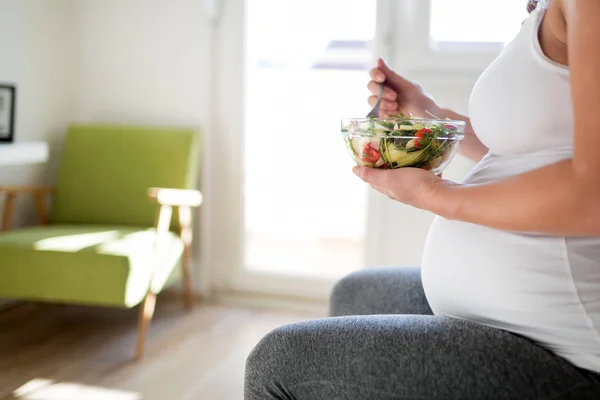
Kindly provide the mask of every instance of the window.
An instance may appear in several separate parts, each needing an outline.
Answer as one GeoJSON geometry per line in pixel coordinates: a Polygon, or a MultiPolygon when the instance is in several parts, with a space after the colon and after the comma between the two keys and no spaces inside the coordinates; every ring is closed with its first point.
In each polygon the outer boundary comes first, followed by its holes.
{"type": "Polygon", "coordinates": [[[443,73],[479,74],[499,53],[502,49],[518,32],[522,23],[527,17],[526,0],[395,0],[390,3],[394,9],[387,18],[384,31],[380,33],[380,38],[386,42],[387,53],[393,55],[391,62],[398,68],[405,72],[430,73],[436,74],[443,73]]]}
{"type": "Polygon", "coordinates": [[[456,45],[466,45],[475,48],[473,45],[485,43],[504,45],[510,41],[518,31],[521,24],[527,16],[526,2],[521,0],[431,0],[430,11],[430,22],[429,35],[433,46],[456,45]]]}

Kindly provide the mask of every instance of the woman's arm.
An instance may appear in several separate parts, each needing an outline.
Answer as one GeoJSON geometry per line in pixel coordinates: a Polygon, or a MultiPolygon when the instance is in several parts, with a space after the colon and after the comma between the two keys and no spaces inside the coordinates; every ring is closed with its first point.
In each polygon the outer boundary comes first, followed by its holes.
{"type": "Polygon", "coordinates": [[[547,234],[600,236],[600,51],[600,0],[562,0],[564,14],[568,29],[568,55],[571,72],[572,99],[575,121],[574,154],[572,159],[563,161],[496,182],[478,185],[459,185],[444,181],[425,171],[414,169],[400,169],[388,171],[356,167],[355,172],[376,189],[395,199],[414,206],[429,210],[443,217],[506,230],[543,233],[547,234]]]}
{"type": "Polygon", "coordinates": [[[600,51],[600,0],[563,0],[562,5],[568,33],[568,55],[571,73],[572,100],[575,120],[574,159],[554,164],[495,183],[474,186],[436,185],[440,195],[430,197],[431,201],[427,208],[434,212],[446,217],[508,230],[536,231],[554,234],[600,235],[600,51]]]}
{"type": "Polygon", "coordinates": [[[448,219],[453,219],[506,230],[544,233],[546,234],[600,236],[600,173],[579,170],[574,160],[567,160],[494,183],[470,186],[450,184],[446,182],[435,185],[429,196],[425,196],[424,208],[448,219]]]}

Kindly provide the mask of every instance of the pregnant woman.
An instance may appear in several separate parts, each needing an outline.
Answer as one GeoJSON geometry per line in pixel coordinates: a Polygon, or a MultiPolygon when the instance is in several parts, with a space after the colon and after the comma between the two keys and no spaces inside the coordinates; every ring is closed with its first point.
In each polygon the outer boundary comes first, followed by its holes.
{"type": "MultiPolygon", "coordinates": [[[[378,170],[355,166],[355,173],[377,190],[398,201],[437,214],[428,237],[421,270],[408,268],[360,271],[345,278],[333,289],[330,318],[294,324],[273,330],[255,347],[246,364],[245,400],[272,399],[318,400],[349,399],[417,399],[422,400],[545,399],[600,399],[600,0],[554,0],[530,5],[532,11],[518,35],[480,77],[470,96],[470,120],[436,104],[421,88],[396,74],[381,61],[371,72],[370,89],[375,95],[384,84],[383,115],[401,112],[427,117],[427,111],[442,117],[469,121],[461,153],[478,163],[461,184],[446,181],[422,169],[378,170]]],[[[368,102],[373,106],[377,97],[371,96],[368,102]]]]}

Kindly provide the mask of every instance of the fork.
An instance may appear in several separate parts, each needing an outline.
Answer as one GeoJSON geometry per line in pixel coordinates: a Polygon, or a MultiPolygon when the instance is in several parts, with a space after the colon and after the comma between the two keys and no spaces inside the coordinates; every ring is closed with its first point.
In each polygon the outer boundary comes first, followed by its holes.
{"type": "Polygon", "coordinates": [[[375,118],[379,118],[379,114],[380,106],[383,96],[384,86],[383,82],[380,86],[379,94],[378,95],[378,99],[375,105],[371,111],[367,114],[366,118],[371,118],[371,117],[375,118]]]}

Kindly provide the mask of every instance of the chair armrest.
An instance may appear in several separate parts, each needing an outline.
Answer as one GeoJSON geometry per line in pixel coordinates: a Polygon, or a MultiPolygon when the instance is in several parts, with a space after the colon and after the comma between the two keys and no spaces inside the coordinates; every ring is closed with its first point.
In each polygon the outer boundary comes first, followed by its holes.
{"type": "Polygon", "coordinates": [[[44,185],[39,185],[17,186],[4,186],[0,185],[0,193],[13,194],[19,194],[23,193],[28,194],[51,194],[53,190],[53,187],[44,185]]]}
{"type": "Polygon", "coordinates": [[[148,191],[148,195],[151,200],[161,205],[179,207],[183,206],[192,207],[197,207],[201,205],[203,201],[203,196],[201,192],[197,190],[183,189],[155,188],[150,188],[148,191]]]}
{"type": "MultiPolygon", "coordinates": [[[[155,225],[157,234],[157,241],[161,234],[168,232],[171,224],[171,219],[174,207],[177,208],[179,219],[179,234],[184,244],[183,265],[184,271],[185,303],[188,307],[192,302],[191,294],[192,290],[190,276],[191,252],[191,246],[193,234],[192,219],[192,207],[197,207],[201,205],[203,201],[203,196],[201,192],[196,190],[161,188],[152,187],[148,189],[148,196],[150,200],[158,204],[158,207],[155,225]]],[[[155,275],[157,266],[153,266],[152,276],[155,275]]]]}

